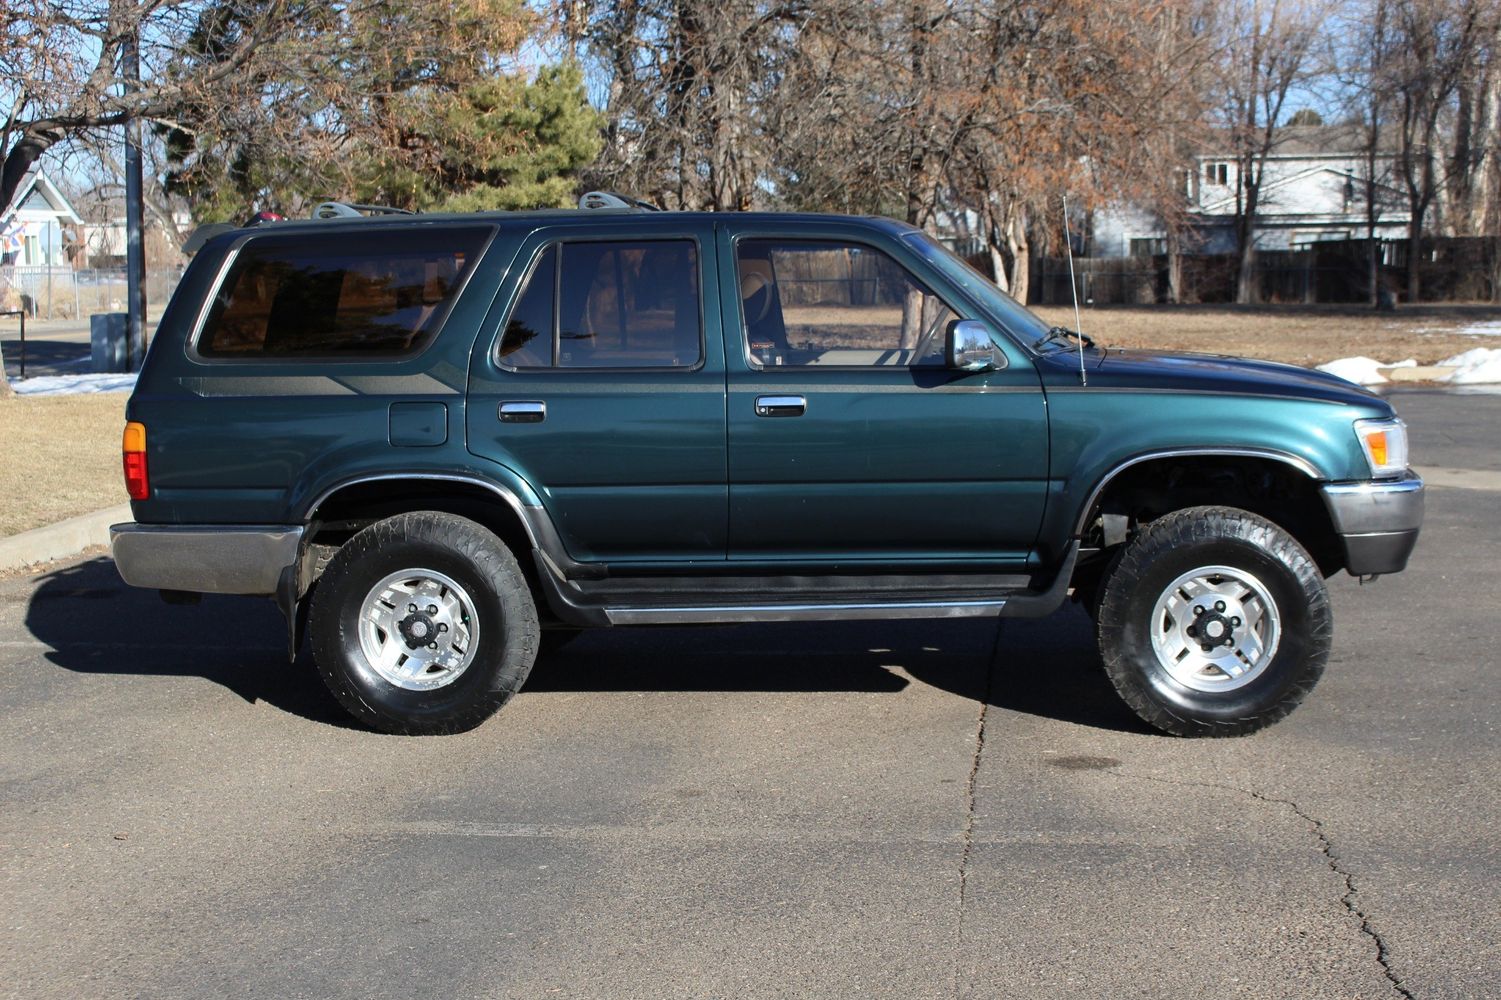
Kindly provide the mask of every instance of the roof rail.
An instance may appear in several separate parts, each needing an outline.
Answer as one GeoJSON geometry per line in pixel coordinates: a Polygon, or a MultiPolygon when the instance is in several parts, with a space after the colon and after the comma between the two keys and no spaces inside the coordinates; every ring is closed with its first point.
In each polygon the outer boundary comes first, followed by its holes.
{"type": "Polygon", "coordinates": [[[614,192],[602,191],[590,191],[581,197],[578,204],[579,209],[600,209],[609,208],[656,212],[661,210],[659,206],[625,195],[614,192]]]}
{"type": "Polygon", "coordinates": [[[317,219],[356,218],[368,216],[389,215],[410,215],[415,213],[408,210],[387,206],[346,203],[335,201],[327,201],[317,205],[310,218],[317,219]]]}

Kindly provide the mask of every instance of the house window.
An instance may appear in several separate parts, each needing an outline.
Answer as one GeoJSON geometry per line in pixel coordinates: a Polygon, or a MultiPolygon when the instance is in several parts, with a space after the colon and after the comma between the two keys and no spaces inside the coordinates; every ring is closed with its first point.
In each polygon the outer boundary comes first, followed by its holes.
{"type": "Polygon", "coordinates": [[[1228,184],[1229,166],[1227,162],[1211,162],[1205,164],[1204,178],[1206,183],[1224,186],[1228,184]]]}
{"type": "Polygon", "coordinates": [[[1149,258],[1156,255],[1166,254],[1166,237],[1146,237],[1144,238],[1129,238],[1129,256],[1133,258],[1149,258]]]}

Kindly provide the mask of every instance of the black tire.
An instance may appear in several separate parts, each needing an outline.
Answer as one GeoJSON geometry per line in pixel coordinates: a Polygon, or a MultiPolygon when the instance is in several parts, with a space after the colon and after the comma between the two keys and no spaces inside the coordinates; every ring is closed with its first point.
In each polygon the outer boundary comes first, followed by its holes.
{"type": "Polygon", "coordinates": [[[1252,733],[1285,717],[1314,687],[1327,661],[1333,626],[1327,591],[1316,563],[1296,540],[1270,521],[1245,511],[1226,507],[1197,507],[1177,511],[1147,524],[1125,547],[1104,581],[1097,622],[1099,644],[1105,668],[1118,693],[1140,718],[1160,730],[1180,736],[1231,736],[1252,733]],[[1243,606],[1229,593],[1230,614],[1238,610],[1246,617],[1226,618],[1216,611],[1217,592],[1199,591],[1206,596],[1188,597],[1202,580],[1229,591],[1245,589],[1243,606]],[[1193,576],[1198,569],[1225,568],[1232,573],[1193,576]],[[1241,649],[1260,649],[1258,656],[1240,656],[1241,649]],[[1186,575],[1192,579],[1182,590],[1173,587],[1186,575]],[[1226,670],[1244,670],[1244,681],[1226,670]],[[1220,638],[1235,651],[1219,649],[1220,638]],[[1154,633],[1163,651],[1154,648],[1154,633]]]}
{"type": "MultiPolygon", "coordinates": [[[[384,732],[409,735],[433,735],[463,732],[484,722],[522,686],[536,657],[539,633],[533,597],[514,556],[495,535],[473,521],[447,513],[417,512],[392,517],[365,528],[345,543],[328,563],[313,599],[309,629],[318,670],[335,698],[362,723],[384,732]],[[362,614],[378,585],[392,578],[426,581],[464,613],[450,615],[446,604],[438,619],[418,618],[427,608],[418,608],[398,626],[407,633],[379,629],[365,634],[367,644],[401,641],[417,652],[408,659],[414,670],[423,666],[418,657],[436,656],[414,636],[451,632],[443,620],[454,620],[452,646],[441,653],[468,665],[434,663],[413,678],[389,678],[398,668],[378,666],[361,643],[362,614]],[[475,638],[466,649],[458,650],[460,633],[475,638]],[[432,688],[416,690],[399,684],[433,684],[432,688]],[[457,587],[450,589],[437,582],[445,579],[457,587]]],[[[420,593],[411,593],[414,602],[427,602],[420,593]]]]}

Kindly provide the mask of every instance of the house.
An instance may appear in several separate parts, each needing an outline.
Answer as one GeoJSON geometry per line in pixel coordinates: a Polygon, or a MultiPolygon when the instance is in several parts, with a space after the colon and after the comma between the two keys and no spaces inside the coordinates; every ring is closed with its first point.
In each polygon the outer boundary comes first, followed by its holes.
{"type": "MultiPolygon", "coordinates": [[[[1252,236],[1258,250],[1300,250],[1319,242],[1367,238],[1365,135],[1358,125],[1302,125],[1276,129],[1273,149],[1266,159],[1259,206],[1252,236]]],[[[1184,184],[1193,228],[1184,248],[1199,253],[1230,253],[1236,250],[1235,228],[1239,164],[1225,143],[1218,150],[1213,143],[1195,158],[1184,184]]],[[[1114,205],[1093,213],[1091,257],[1147,256],[1165,252],[1165,229],[1157,215],[1133,205],[1114,205]]],[[[1393,153],[1387,147],[1378,151],[1375,160],[1377,239],[1395,239],[1405,236],[1409,215],[1396,179],[1393,153]]]]}
{"type": "Polygon", "coordinates": [[[54,184],[38,166],[33,166],[18,188],[11,207],[0,215],[0,265],[35,266],[71,266],[73,262],[69,249],[81,246],[83,220],[54,184]]]}

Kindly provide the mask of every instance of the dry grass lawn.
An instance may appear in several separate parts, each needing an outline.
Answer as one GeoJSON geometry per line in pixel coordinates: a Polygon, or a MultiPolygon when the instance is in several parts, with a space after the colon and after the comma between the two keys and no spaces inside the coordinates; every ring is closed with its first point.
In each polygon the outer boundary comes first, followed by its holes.
{"type": "Polygon", "coordinates": [[[6,536],[128,501],[123,482],[120,451],[126,393],[0,399],[0,439],[4,444],[6,460],[0,474],[0,492],[7,500],[0,508],[0,536],[6,536]]]}
{"type": "MultiPolygon", "coordinates": [[[[1355,307],[1327,306],[1140,306],[1087,307],[1082,313],[1083,330],[1104,346],[1205,352],[1259,358],[1312,367],[1343,357],[1363,355],[1391,363],[1413,357],[1420,364],[1431,364],[1474,347],[1501,348],[1501,336],[1467,335],[1458,331],[1479,323],[1501,323],[1501,306],[1446,306],[1438,305],[1381,313],[1355,307]]],[[[1033,307],[1046,321],[1073,328],[1075,321],[1072,307],[1033,307]]]]}
{"type": "MultiPolygon", "coordinates": [[[[1457,331],[1478,323],[1501,323],[1501,306],[1432,306],[1378,314],[1352,307],[1263,307],[1185,306],[1181,307],[1097,307],[1083,311],[1083,329],[1106,346],[1196,351],[1250,356],[1310,366],[1357,354],[1392,362],[1410,357],[1429,364],[1476,346],[1501,348],[1501,336],[1466,335],[1457,331]]],[[[0,434],[8,460],[0,474],[0,488],[8,501],[0,512],[0,537],[126,501],[118,454],[126,394],[112,394],[0,399],[0,434]]],[[[1036,309],[1047,321],[1073,327],[1072,308],[1051,306],[1036,309]]]]}

